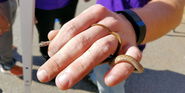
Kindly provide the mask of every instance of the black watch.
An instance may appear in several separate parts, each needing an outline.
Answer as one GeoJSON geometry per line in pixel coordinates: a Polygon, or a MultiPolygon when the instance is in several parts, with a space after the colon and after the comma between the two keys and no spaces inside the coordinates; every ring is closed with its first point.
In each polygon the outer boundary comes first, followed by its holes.
{"type": "Polygon", "coordinates": [[[136,36],[136,40],[137,44],[141,44],[143,41],[145,37],[146,33],[146,26],[144,22],[142,20],[134,11],[130,10],[126,9],[128,10],[120,11],[116,11],[116,13],[124,15],[132,25],[135,31],[136,36]]]}

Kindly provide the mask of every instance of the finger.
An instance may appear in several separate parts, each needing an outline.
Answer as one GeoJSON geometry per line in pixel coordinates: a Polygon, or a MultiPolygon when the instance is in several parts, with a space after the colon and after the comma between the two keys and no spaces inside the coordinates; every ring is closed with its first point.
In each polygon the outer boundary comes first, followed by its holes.
{"type": "MultiPolygon", "coordinates": [[[[132,65],[127,62],[122,62],[120,63],[119,63],[114,66],[113,67],[105,76],[104,80],[106,84],[106,85],[111,86],[113,86],[119,83],[128,78],[129,75],[133,72],[134,68],[132,65]]],[[[138,62],[141,60],[141,55],[142,55],[140,51],[137,47],[133,46],[131,46],[131,48],[130,46],[126,52],[126,55],[129,55],[136,59],[138,62]]]]}
{"type": "Polygon", "coordinates": [[[53,30],[48,33],[48,38],[50,41],[54,39],[54,37],[58,34],[59,30],[53,30]]]}
{"type": "Polygon", "coordinates": [[[48,50],[48,54],[51,56],[55,54],[58,50],[64,46],[66,42],[67,42],[76,35],[83,31],[89,27],[93,24],[105,17],[105,14],[106,16],[108,12],[107,12],[108,10],[104,7],[100,5],[95,5],[91,7],[84,11],[84,12],[67,23],[63,25],[63,26],[60,30],[56,37],[54,38],[49,46],[48,50]],[[95,15],[97,16],[94,16],[95,15]]]}
{"type": "Polygon", "coordinates": [[[79,34],[73,38],[67,43],[65,44],[63,48],[62,48],[54,55],[43,65],[39,68],[38,77],[39,80],[43,82],[46,82],[50,80],[54,77],[62,70],[67,66],[73,61],[84,53],[95,41],[109,34],[109,32],[105,29],[101,27],[97,26],[94,26],[79,34]],[[43,72],[47,72],[47,75],[45,76],[39,73],[42,70],[46,70],[43,72]],[[54,68],[56,69],[53,69],[54,68]]]}
{"type": "Polygon", "coordinates": [[[115,37],[111,35],[109,35],[97,41],[81,56],[73,62],[58,75],[56,79],[56,84],[59,88],[64,90],[69,88],[71,87],[79,81],[94,67],[99,64],[104,60],[111,54],[114,53],[117,47],[117,43],[118,43],[117,39],[115,39],[115,37]]]}

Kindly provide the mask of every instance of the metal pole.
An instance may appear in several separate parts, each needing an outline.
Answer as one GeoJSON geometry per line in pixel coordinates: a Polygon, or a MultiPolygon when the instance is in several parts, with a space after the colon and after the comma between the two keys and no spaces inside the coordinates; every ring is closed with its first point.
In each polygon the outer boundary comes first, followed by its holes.
{"type": "Polygon", "coordinates": [[[21,21],[21,35],[22,51],[23,68],[23,72],[24,76],[23,75],[24,81],[24,93],[31,93],[31,89],[32,75],[32,48],[33,32],[33,22],[34,14],[35,4],[35,0],[20,0],[21,18],[20,17],[21,21]]]}

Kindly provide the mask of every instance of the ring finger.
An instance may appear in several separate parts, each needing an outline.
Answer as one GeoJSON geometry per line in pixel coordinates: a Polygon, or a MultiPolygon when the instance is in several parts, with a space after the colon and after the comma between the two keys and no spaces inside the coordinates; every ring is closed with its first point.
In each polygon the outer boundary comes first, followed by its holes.
{"type": "Polygon", "coordinates": [[[99,64],[111,54],[114,53],[117,47],[117,42],[118,42],[116,38],[112,35],[108,35],[108,36],[102,38],[96,41],[85,53],[75,60],[69,65],[57,76],[56,81],[56,85],[61,89],[67,89],[71,87],[84,77],[92,68],[99,64]]]}
{"type": "MultiPolygon", "coordinates": [[[[113,86],[119,83],[127,78],[128,78],[129,75],[133,72],[134,68],[130,63],[126,62],[121,62],[116,64],[112,67],[112,69],[107,73],[106,74],[104,80],[106,85],[111,86],[113,86]]],[[[141,59],[142,55],[142,54],[138,48],[139,47],[134,46],[130,46],[126,49],[126,53],[125,54],[130,56],[137,60],[138,63],[141,59]]]]}
{"type": "Polygon", "coordinates": [[[52,79],[53,78],[61,71],[66,67],[73,61],[84,53],[95,41],[109,34],[109,32],[105,29],[101,27],[96,26],[92,26],[94,27],[91,27],[87,30],[79,34],[74,37],[66,44],[65,44],[63,48],[62,48],[53,56],[42,66],[41,66],[37,75],[38,75],[38,79],[43,82],[46,82],[52,79]],[[38,73],[41,72],[43,73],[38,73]],[[43,74],[44,73],[46,74],[43,74]]]}

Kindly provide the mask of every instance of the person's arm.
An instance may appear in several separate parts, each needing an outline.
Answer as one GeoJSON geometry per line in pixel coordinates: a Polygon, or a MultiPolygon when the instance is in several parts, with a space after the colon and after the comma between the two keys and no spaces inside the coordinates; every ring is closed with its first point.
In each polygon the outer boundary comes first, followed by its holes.
{"type": "Polygon", "coordinates": [[[133,9],[142,19],[146,25],[147,29],[146,37],[145,38],[143,43],[147,43],[148,42],[156,39],[164,35],[168,32],[176,27],[181,21],[184,7],[185,3],[185,0],[153,0],[150,2],[145,6],[143,8],[133,9]]]}
{"type": "MultiPolygon", "coordinates": [[[[139,62],[141,60],[142,54],[138,48],[136,42],[136,37],[135,32],[130,22],[123,16],[112,12],[100,5],[94,5],[87,9],[78,16],[73,19],[65,24],[63,26],[59,31],[49,32],[49,38],[51,42],[49,46],[48,53],[51,58],[40,67],[37,73],[38,79],[42,82],[46,82],[50,80],[56,76],[56,85],[61,89],[67,89],[71,87],[76,83],[82,79],[86,74],[108,57],[112,54],[114,54],[117,48],[118,44],[118,40],[105,29],[100,26],[91,26],[94,24],[102,24],[111,30],[119,34],[121,38],[122,42],[122,46],[120,54],[128,55],[134,58],[139,62]]],[[[179,24],[180,22],[185,1],[183,0],[160,0],[156,1],[152,1],[143,8],[137,9],[133,9],[143,20],[147,26],[147,30],[146,37],[144,43],[154,40],[160,37],[179,24]]],[[[121,62],[113,66],[110,71],[107,72],[104,78],[105,84],[109,86],[113,86],[119,83],[128,78],[131,73],[133,72],[134,68],[132,65],[127,62],[121,62]]]]}

